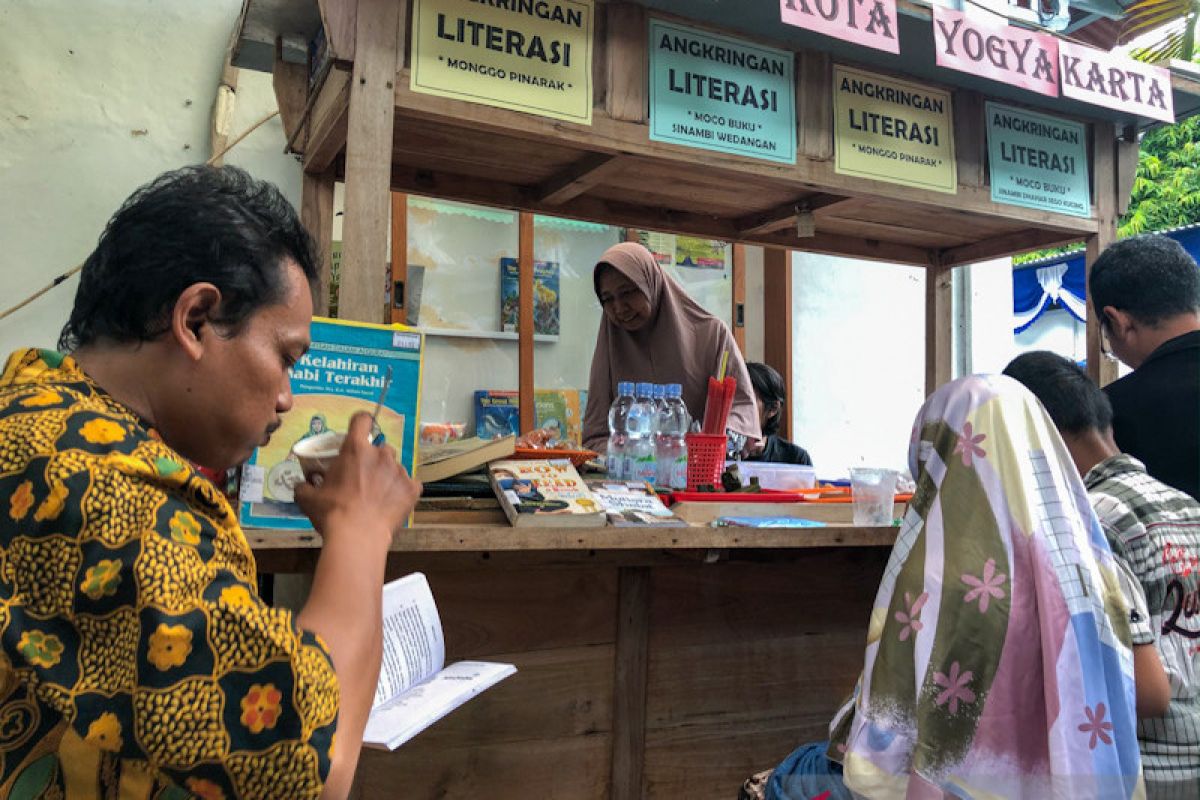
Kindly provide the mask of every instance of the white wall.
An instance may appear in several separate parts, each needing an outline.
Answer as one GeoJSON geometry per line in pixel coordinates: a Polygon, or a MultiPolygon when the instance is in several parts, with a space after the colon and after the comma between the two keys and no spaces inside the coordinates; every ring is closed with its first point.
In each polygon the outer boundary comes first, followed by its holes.
{"type": "Polygon", "coordinates": [[[851,466],[905,467],[911,425],[924,397],[924,269],[795,252],[793,260],[793,439],[811,453],[819,478],[846,476],[851,466]]]}
{"type": "MultiPolygon", "coordinates": [[[[210,114],[228,38],[241,6],[241,0],[156,0],[152,3],[63,0],[5,0],[0,5],[0,135],[0,272],[6,281],[0,305],[6,309],[81,262],[89,254],[109,217],[135,188],[166,170],[204,161],[209,155],[210,114]]],[[[53,346],[73,300],[77,280],[72,279],[0,323],[0,359],[21,346],[53,346]]],[[[225,160],[278,183],[293,203],[299,200],[300,168],[293,158],[283,155],[283,130],[277,118],[251,135],[225,160]]],[[[240,72],[235,134],[276,108],[269,74],[240,72]]]]}
{"type": "Polygon", "coordinates": [[[972,374],[1000,372],[1018,352],[1013,332],[1013,293],[1011,258],[1002,258],[961,268],[969,275],[969,314],[966,332],[969,356],[967,372],[972,374]]]}

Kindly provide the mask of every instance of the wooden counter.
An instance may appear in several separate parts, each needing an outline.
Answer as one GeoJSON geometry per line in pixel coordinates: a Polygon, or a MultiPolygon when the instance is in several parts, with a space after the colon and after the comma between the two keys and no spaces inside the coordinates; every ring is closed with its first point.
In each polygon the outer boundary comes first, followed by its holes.
{"type": "MultiPolygon", "coordinates": [[[[396,537],[388,566],[389,578],[415,570],[425,571],[436,596],[446,634],[448,660],[479,659],[516,663],[519,672],[394,752],[364,751],[354,796],[366,798],[672,798],[732,800],[745,776],[774,765],[798,743],[824,736],[830,716],[849,691],[861,667],[868,615],[896,529],[841,526],[795,530],[690,528],[668,529],[519,529],[488,522],[427,523],[433,513],[396,537]]],[[[315,562],[319,536],[251,530],[248,534],[263,572],[308,572],[315,562]]],[[[494,511],[455,512],[455,516],[488,519],[494,511]]]]}

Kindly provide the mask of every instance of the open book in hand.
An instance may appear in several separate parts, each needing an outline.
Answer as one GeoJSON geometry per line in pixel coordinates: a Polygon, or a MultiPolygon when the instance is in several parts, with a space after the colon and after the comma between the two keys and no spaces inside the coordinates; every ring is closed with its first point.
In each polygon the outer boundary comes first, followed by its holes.
{"type": "Polygon", "coordinates": [[[372,709],[364,734],[364,743],[396,749],[467,701],[517,671],[511,664],[465,661],[445,666],[445,645],[439,615],[426,577],[421,573],[414,573],[384,585],[383,594],[383,653],[379,680],[372,709]]]}

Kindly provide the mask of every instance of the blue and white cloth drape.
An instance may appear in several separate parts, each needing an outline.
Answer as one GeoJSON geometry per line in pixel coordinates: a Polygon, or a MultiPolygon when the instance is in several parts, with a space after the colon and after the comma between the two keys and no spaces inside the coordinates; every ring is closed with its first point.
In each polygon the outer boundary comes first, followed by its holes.
{"type": "Polygon", "coordinates": [[[1066,309],[1073,317],[1081,322],[1086,322],[1086,275],[1083,256],[1078,258],[1037,268],[1019,269],[1013,271],[1014,311],[1014,332],[1019,333],[1030,327],[1054,302],[1066,309]]]}

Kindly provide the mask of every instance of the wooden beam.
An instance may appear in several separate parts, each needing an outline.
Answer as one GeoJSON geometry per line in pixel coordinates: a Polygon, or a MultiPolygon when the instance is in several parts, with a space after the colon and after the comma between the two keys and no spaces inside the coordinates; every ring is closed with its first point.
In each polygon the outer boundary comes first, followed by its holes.
{"type": "Polygon", "coordinates": [[[645,567],[622,567],[618,573],[618,613],[614,671],[611,785],[611,800],[639,800],[645,796],[644,779],[646,728],[646,703],[649,662],[649,640],[651,593],[651,570],[645,567]]]}
{"type": "Polygon", "coordinates": [[[535,237],[534,214],[522,211],[519,215],[519,264],[518,283],[519,288],[518,329],[518,393],[520,428],[521,434],[530,433],[536,426],[534,343],[535,324],[534,319],[534,295],[535,287],[534,264],[534,243],[535,237]]]}
{"type": "MultiPolygon", "coordinates": [[[[706,168],[728,173],[730,181],[740,181],[747,175],[772,178],[795,186],[798,192],[826,192],[831,194],[900,201],[917,208],[975,213],[1039,227],[1084,235],[1096,231],[1096,220],[992,202],[988,187],[960,186],[956,195],[880,182],[837,173],[832,162],[801,159],[795,164],[784,164],[725,153],[707,152],[703,155],[706,168]]],[[[645,126],[596,114],[590,127],[413,92],[408,86],[408,75],[403,73],[397,83],[396,100],[399,114],[502,135],[518,135],[526,141],[543,142],[559,147],[574,146],[591,151],[651,157],[666,163],[693,165],[697,157],[695,149],[647,139],[645,126]]]]}
{"type": "Polygon", "coordinates": [[[611,119],[643,124],[647,121],[648,107],[648,80],[647,25],[645,8],[639,4],[627,2],[608,3],[607,33],[608,37],[606,111],[611,119]]]}
{"type": "Polygon", "coordinates": [[[982,188],[989,185],[986,173],[987,144],[985,134],[984,99],[979,92],[962,89],[953,91],[952,105],[958,178],[960,185],[982,188]]]}
{"type": "Polygon", "coordinates": [[[778,435],[786,439],[791,438],[793,397],[792,340],[792,253],[790,249],[769,247],[764,249],[764,296],[763,300],[764,328],[764,362],[780,373],[788,390],[778,435]]]}
{"type": "Polygon", "coordinates": [[[732,260],[731,269],[732,291],[731,326],[732,332],[739,349],[745,358],[746,350],[745,310],[746,294],[746,253],[744,244],[737,243],[732,245],[732,260]]]}
{"type": "Polygon", "coordinates": [[[799,54],[798,65],[799,72],[796,83],[796,106],[799,118],[798,147],[799,155],[811,160],[830,160],[834,155],[833,147],[832,64],[830,56],[826,53],[814,51],[804,51],[799,54]]]}
{"type": "Polygon", "coordinates": [[[793,202],[787,203],[765,212],[748,215],[739,219],[734,223],[741,235],[750,237],[762,234],[767,234],[793,227],[798,210],[802,208],[815,212],[851,200],[847,197],[822,193],[813,193],[799,198],[793,202]]]}
{"type": "Polygon", "coordinates": [[[543,182],[535,193],[539,202],[552,206],[559,205],[587,192],[621,167],[623,162],[619,156],[597,153],[589,153],[560,172],[543,182]]]}
{"type": "Polygon", "coordinates": [[[407,320],[408,272],[407,265],[407,246],[408,242],[407,223],[407,194],[394,191],[391,195],[391,228],[390,233],[392,301],[387,316],[393,324],[405,324],[407,320]]]}
{"type": "Polygon", "coordinates": [[[1027,229],[955,247],[943,249],[940,253],[940,263],[947,267],[976,263],[993,258],[1008,256],[1039,249],[1070,244],[1080,241],[1079,235],[1066,234],[1057,232],[1033,229],[1027,229]]]}
{"type": "Polygon", "coordinates": [[[303,147],[305,172],[320,174],[330,168],[338,154],[342,152],[346,145],[349,123],[349,110],[352,74],[341,69],[332,69],[319,89],[307,122],[309,128],[307,137],[303,147]]]}
{"type": "Polygon", "coordinates": [[[305,65],[287,62],[282,59],[282,37],[277,37],[276,41],[272,75],[272,82],[285,134],[290,141],[293,135],[299,128],[303,119],[308,97],[308,75],[305,65]]]}
{"type": "MultiPolygon", "coordinates": [[[[1092,267],[1101,253],[1116,240],[1117,214],[1117,144],[1113,123],[1097,122],[1093,124],[1093,168],[1094,204],[1100,224],[1099,230],[1087,239],[1085,261],[1089,282],[1092,267]]],[[[1086,334],[1087,372],[1099,385],[1104,386],[1118,378],[1118,366],[1116,361],[1102,355],[1100,317],[1091,306],[1089,297],[1087,313],[1086,334]]]]}
{"type": "Polygon", "coordinates": [[[877,239],[819,233],[812,237],[799,238],[792,230],[766,236],[756,237],[753,241],[769,247],[785,247],[806,252],[819,253],[892,263],[923,265],[928,263],[929,251],[922,247],[887,242],[877,239]]]}
{"type": "Polygon", "coordinates": [[[357,19],[356,54],[351,81],[345,167],[345,203],[341,271],[339,282],[339,317],[368,322],[382,322],[385,304],[385,265],[387,261],[387,234],[390,217],[390,167],[393,139],[395,66],[401,24],[399,4],[393,0],[360,0],[357,19]]]}
{"type": "Polygon", "coordinates": [[[952,371],[951,342],[953,325],[952,310],[952,270],[944,266],[934,256],[926,271],[926,342],[925,387],[927,396],[951,379],[952,371]]]}
{"type": "MultiPolygon", "coordinates": [[[[358,24],[358,12],[359,0],[318,0],[317,4],[324,29],[328,48],[333,60],[354,61],[356,57],[356,42],[357,34],[360,30],[358,24]]],[[[364,10],[369,18],[374,9],[365,6],[364,10]]],[[[393,0],[396,4],[403,0],[393,0]]]]}
{"type": "Polygon", "coordinates": [[[314,315],[328,317],[330,309],[333,210],[335,177],[331,171],[320,175],[304,173],[302,180],[301,219],[313,239],[317,250],[319,279],[314,300],[314,315]]]}
{"type": "Polygon", "coordinates": [[[222,165],[224,157],[215,157],[226,149],[231,132],[236,103],[236,92],[240,70],[232,65],[233,51],[237,45],[239,33],[242,29],[247,9],[244,7],[227,44],[216,94],[210,116],[210,157],[216,167],[222,165]]]}
{"type": "Polygon", "coordinates": [[[1117,200],[1116,215],[1121,218],[1128,210],[1139,159],[1140,144],[1136,126],[1126,126],[1117,142],[1116,185],[1117,200]]]}

